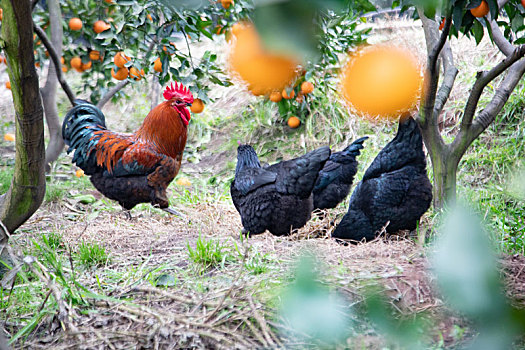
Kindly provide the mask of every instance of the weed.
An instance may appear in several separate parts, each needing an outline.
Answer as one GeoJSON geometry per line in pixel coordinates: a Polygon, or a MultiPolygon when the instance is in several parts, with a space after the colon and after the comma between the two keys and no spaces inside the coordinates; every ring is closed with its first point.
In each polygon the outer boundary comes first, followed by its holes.
{"type": "Polygon", "coordinates": [[[104,247],[96,243],[91,243],[82,241],[78,248],[78,258],[81,264],[87,267],[96,267],[104,265],[110,261],[109,256],[104,247]]]}
{"type": "Polygon", "coordinates": [[[194,249],[187,243],[188,254],[190,259],[195,263],[200,264],[206,269],[220,265],[223,266],[226,260],[233,257],[230,253],[230,249],[222,244],[219,240],[209,239],[203,238],[199,233],[199,238],[197,239],[195,249],[194,249]]]}
{"type": "Polygon", "coordinates": [[[45,201],[46,203],[53,202],[59,202],[67,193],[68,189],[64,187],[64,185],[49,183],[51,184],[47,184],[47,186],[45,196],[45,201]]]}
{"type": "Polygon", "coordinates": [[[61,235],[57,233],[53,232],[50,233],[42,236],[42,240],[44,244],[52,250],[56,250],[62,246],[63,246],[63,239],[61,235]]]}
{"type": "Polygon", "coordinates": [[[13,173],[14,172],[12,168],[3,168],[0,172],[0,194],[6,193],[8,190],[11,184],[13,173]]]}

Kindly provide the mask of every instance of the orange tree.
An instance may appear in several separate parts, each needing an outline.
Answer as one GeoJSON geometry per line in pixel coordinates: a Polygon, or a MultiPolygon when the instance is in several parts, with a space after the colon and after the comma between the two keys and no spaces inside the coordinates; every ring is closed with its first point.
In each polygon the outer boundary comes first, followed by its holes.
{"type": "Polygon", "coordinates": [[[166,6],[160,2],[140,0],[84,0],[80,1],[58,0],[1,0],[0,4],[3,14],[1,47],[6,55],[16,113],[16,131],[14,176],[9,191],[0,196],[0,220],[4,225],[0,231],[0,255],[8,234],[3,231],[13,232],[33,214],[42,202],[45,189],[43,160],[44,144],[41,100],[38,96],[39,83],[35,68],[42,69],[48,67],[47,85],[41,90],[54,154],[45,157],[46,162],[56,159],[63,147],[55,99],[57,79],[73,105],[76,93],[88,93],[91,101],[99,104],[119,91],[124,84],[145,82],[142,76],[154,76],[162,84],[175,80],[182,82],[192,90],[195,96],[207,102],[207,94],[212,84],[229,85],[229,81],[216,64],[217,55],[208,51],[198,57],[192,54],[189,43],[205,37],[214,38],[218,22],[227,28],[243,14],[243,9],[233,3],[227,8],[220,3],[210,3],[198,8],[181,7],[166,6]],[[80,91],[72,91],[63,74],[65,70],[71,70],[72,65],[81,77],[80,91]],[[112,78],[111,71],[118,72],[122,65],[128,72],[121,83],[112,78]],[[113,60],[119,51],[128,58],[124,63],[113,60]]]}
{"type": "Polygon", "coordinates": [[[417,120],[422,130],[424,141],[432,162],[434,178],[434,205],[438,208],[443,207],[446,203],[456,201],[456,173],[461,159],[468,148],[494,121],[525,73],[525,39],[523,22],[525,15],[525,10],[520,0],[457,0],[431,1],[415,0],[402,3],[403,9],[416,8],[415,15],[421,19],[425,33],[428,56],[425,75],[424,87],[417,120]],[[488,70],[478,72],[469,93],[456,129],[457,131],[452,142],[446,142],[442,136],[438,121],[453,88],[458,71],[453,59],[453,50],[461,50],[449,41],[451,36],[466,35],[474,38],[478,45],[485,34],[489,35],[494,47],[501,52],[503,59],[488,70]],[[490,97],[488,103],[481,105],[480,98],[484,92],[490,97]]]}

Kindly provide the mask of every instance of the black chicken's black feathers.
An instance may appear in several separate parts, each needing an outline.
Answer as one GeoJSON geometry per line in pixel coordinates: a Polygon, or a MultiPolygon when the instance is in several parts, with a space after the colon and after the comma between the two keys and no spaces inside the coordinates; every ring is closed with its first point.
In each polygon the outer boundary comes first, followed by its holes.
{"type": "Polygon", "coordinates": [[[364,148],[363,143],[368,137],[365,136],[356,140],[342,151],[333,153],[320,172],[313,191],[314,209],[323,209],[334,208],[348,196],[355,175],[357,171],[357,167],[358,163],[356,157],[360,154],[360,150],[364,148]]]}
{"type": "Polygon", "coordinates": [[[349,239],[357,241],[373,239],[381,228],[387,225],[386,231],[392,233],[404,229],[412,230],[416,228],[418,220],[429,208],[432,198],[432,186],[428,178],[426,170],[426,160],[424,155],[421,131],[415,121],[410,117],[400,121],[397,135],[378,154],[365,173],[362,180],[356,187],[351,197],[348,211],[334,231],[331,237],[349,239]]]}
{"type": "Polygon", "coordinates": [[[299,228],[305,225],[310,218],[313,207],[312,191],[320,170],[330,156],[330,149],[326,147],[319,148],[298,158],[273,164],[263,169],[260,164],[255,150],[249,145],[240,145],[238,149],[237,163],[235,178],[230,187],[232,200],[241,217],[244,230],[252,234],[260,234],[267,230],[276,235],[288,235],[292,229],[299,228]]]}

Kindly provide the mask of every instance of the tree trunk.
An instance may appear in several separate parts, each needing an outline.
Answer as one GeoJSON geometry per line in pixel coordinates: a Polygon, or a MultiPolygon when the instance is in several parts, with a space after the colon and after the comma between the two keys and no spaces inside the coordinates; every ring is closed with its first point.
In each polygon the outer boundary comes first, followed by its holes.
{"type": "MultiPolygon", "coordinates": [[[[11,185],[8,191],[0,197],[0,219],[4,224],[8,231],[12,232],[25,222],[39,207],[45,195],[44,154],[44,135],[43,110],[39,90],[38,76],[36,71],[33,50],[33,36],[30,0],[1,0],[0,4],[3,9],[3,16],[1,36],[8,63],[8,70],[15,111],[16,141],[15,146],[16,150],[14,174],[11,185]]],[[[7,235],[0,229],[0,245],[7,242],[7,235]]]]}
{"type": "MultiPolygon", "coordinates": [[[[57,86],[58,80],[57,78],[56,67],[51,61],[48,66],[48,73],[45,86],[41,90],[42,98],[46,121],[48,126],[50,140],[46,150],[45,160],[46,164],[46,171],[50,172],[50,163],[56,161],[64,147],[64,143],[61,132],[61,124],[59,119],[56,100],[57,86]]],[[[58,0],[48,0],[47,3],[49,11],[50,26],[51,32],[51,42],[57,54],[62,57],[62,39],[63,35],[62,28],[61,12],[58,0]]]]}
{"type": "Polygon", "coordinates": [[[431,154],[434,181],[433,188],[433,204],[436,209],[442,209],[446,205],[454,204],[456,200],[456,177],[458,165],[458,161],[448,152],[444,152],[440,154],[431,154]]]}

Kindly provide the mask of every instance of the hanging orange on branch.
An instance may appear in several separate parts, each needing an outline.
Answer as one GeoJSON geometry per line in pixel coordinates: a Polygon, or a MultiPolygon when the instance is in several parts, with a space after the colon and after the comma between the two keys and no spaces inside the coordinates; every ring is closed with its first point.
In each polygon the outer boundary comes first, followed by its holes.
{"type": "Polygon", "coordinates": [[[415,57],[407,50],[387,45],[376,45],[363,48],[352,55],[342,72],[341,89],[343,97],[360,116],[367,117],[380,117],[390,119],[396,119],[401,114],[413,108],[417,101],[420,94],[422,83],[422,78],[419,65],[415,57]]]}
{"type": "Polygon", "coordinates": [[[257,94],[265,95],[275,90],[281,90],[290,84],[296,75],[296,68],[298,64],[298,60],[294,57],[285,54],[269,52],[265,49],[257,32],[252,24],[246,23],[236,27],[235,40],[232,41],[231,49],[229,57],[229,63],[232,70],[236,73],[250,86],[250,90],[258,92],[257,94]]]}

